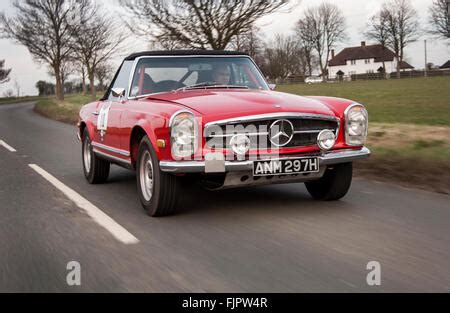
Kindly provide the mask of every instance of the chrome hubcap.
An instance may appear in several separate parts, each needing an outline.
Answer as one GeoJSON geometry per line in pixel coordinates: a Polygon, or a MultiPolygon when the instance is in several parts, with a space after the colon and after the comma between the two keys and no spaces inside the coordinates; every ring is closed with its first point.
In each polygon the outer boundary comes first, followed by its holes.
{"type": "Polygon", "coordinates": [[[85,143],[83,149],[83,161],[85,169],[87,173],[90,173],[91,165],[91,144],[88,139],[85,139],[85,143]]]}
{"type": "Polygon", "coordinates": [[[140,174],[139,172],[140,177],[141,187],[142,193],[146,201],[150,201],[152,199],[153,191],[153,168],[152,161],[150,153],[146,151],[141,159],[140,170],[140,174]]]}

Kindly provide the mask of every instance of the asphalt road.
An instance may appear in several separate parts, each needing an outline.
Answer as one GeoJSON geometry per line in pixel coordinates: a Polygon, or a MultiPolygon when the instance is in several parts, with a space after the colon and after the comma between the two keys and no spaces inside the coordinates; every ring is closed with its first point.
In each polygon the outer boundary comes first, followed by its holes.
{"type": "Polygon", "coordinates": [[[82,173],[80,146],[75,137],[75,127],[52,121],[36,115],[32,110],[32,104],[0,105],[0,139],[17,151],[15,153],[0,145],[0,292],[220,292],[450,292],[450,197],[441,195],[358,179],[354,183],[350,194],[340,202],[322,203],[311,200],[302,184],[222,191],[213,193],[192,187],[180,213],[172,217],[157,219],[148,217],[139,204],[133,173],[114,166],[109,183],[95,187],[86,183],[82,173]],[[54,176],[109,216],[140,241],[136,244],[124,244],[99,225],[83,210],[28,165],[36,164],[54,176]],[[66,282],[67,264],[70,260],[81,263],[81,287],[69,287],[66,282]],[[371,260],[381,263],[381,286],[369,287],[366,281],[367,265],[371,260]]]}

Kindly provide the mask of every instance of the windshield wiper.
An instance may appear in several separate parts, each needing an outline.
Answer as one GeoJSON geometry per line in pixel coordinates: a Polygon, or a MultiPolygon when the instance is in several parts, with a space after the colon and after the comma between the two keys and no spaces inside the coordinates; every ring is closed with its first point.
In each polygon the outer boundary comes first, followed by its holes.
{"type": "Polygon", "coordinates": [[[193,85],[192,85],[177,89],[176,91],[182,91],[199,89],[208,88],[217,88],[236,89],[249,89],[249,87],[245,86],[231,85],[227,85],[219,84],[215,82],[205,82],[193,85]]]}

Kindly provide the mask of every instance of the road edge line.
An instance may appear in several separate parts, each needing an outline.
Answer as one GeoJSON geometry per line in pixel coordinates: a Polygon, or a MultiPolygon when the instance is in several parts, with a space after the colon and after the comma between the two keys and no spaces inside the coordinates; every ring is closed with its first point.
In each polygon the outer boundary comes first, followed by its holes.
{"type": "Polygon", "coordinates": [[[138,244],[139,240],[118,223],[82,196],[64,184],[52,175],[37,165],[35,164],[29,164],[30,169],[31,168],[49,182],[60,191],[80,208],[84,210],[96,223],[105,229],[115,237],[119,241],[127,245],[138,244]]]}

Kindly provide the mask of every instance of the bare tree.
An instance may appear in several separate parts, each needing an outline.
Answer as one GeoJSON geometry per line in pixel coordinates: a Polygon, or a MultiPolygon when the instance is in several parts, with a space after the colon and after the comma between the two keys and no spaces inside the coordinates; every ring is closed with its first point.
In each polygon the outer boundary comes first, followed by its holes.
{"type": "Polygon", "coordinates": [[[286,36],[278,34],[273,41],[270,42],[266,48],[264,54],[264,62],[261,67],[261,68],[265,75],[272,79],[283,78],[293,75],[303,74],[304,65],[302,63],[302,53],[300,45],[294,36],[286,36]]]}
{"type": "MultiPolygon", "coordinates": [[[[63,88],[63,92],[66,93],[66,91],[64,87],[67,82],[68,81],[70,76],[74,74],[76,72],[72,57],[67,59],[60,65],[60,78],[63,88]]],[[[55,77],[54,71],[50,67],[48,73],[51,77],[55,77]]]]}
{"type": "Polygon", "coordinates": [[[94,102],[96,98],[96,90],[95,83],[96,73],[99,66],[111,58],[120,50],[122,42],[125,40],[125,35],[113,21],[101,6],[93,2],[89,2],[86,6],[79,7],[76,12],[78,19],[82,21],[81,25],[75,28],[73,32],[74,43],[73,47],[76,52],[78,60],[83,63],[90,83],[90,90],[91,98],[94,102]]]}
{"type": "Polygon", "coordinates": [[[320,69],[324,80],[326,80],[328,69],[328,62],[331,51],[336,45],[342,42],[347,38],[346,31],[346,23],[344,15],[338,6],[330,3],[324,2],[318,6],[307,9],[296,25],[296,31],[300,39],[315,50],[318,56],[320,69]]]}
{"type": "Polygon", "coordinates": [[[446,38],[450,38],[450,10],[449,12],[450,0],[434,0],[429,10],[430,11],[429,22],[432,28],[429,32],[437,37],[446,38]]]}
{"type": "Polygon", "coordinates": [[[100,90],[104,91],[107,87],[106,82],[110,80],[114,74],[114,70],[112,66],[107,62],[103,62],[97,66],[96,75],[97,79],[99,82],[99,86],[100,90]]]}
{"type": "Polygon", "coordinates": [[[296,38],[298,42],[301,53],[303,69],[303,71],[307,76],[311,76],[315,68],[319,65],[319,61],[317,57],[314,52],[314,38],[312,38],[313,32],[307,29],[302,28],[309,25],[303,24],[298,23],[297,27],[294,29],[296,33],[296,38]]]}
{"type": "Polygon", "coordinates": [[[261,54],[264,48],[264,43],[260,35],[261,31],[257,26],[252,26],[248,32],[242,33],[234,37],[230,44],[230,48],[237,51],[244,52],[250,55],[253,59],[257,60],[261,58],[261,54]]]}
{"type": "Polygon", "coordinates": [[[18,43],[27,47],[29,51],[36,61],[50,66],[56,79],[56,93],[59,100],[64,100],[63,86],[61,74],[61,68],[65,62],[72,54],[70,26],[73,8],[81,0],[15,0],[13,3],[16,13],[14,17],[7,17],[5,13],[0,13],[0,28],[3,38],[11,39],[18,43]]]}
{"type": "Polygon", "coordinates": [[[85,65],[82,63],[84,62],[76,62],[79,63],[78,72],[81,77],[82,94],[84,97],[87,93],[87,87],[86,83],[87,75],[85,65]]]}
{"type": "Polygon", "coordinates": [[[299,41],[299,50],[300,64],[302,68],[302,72],[303,72],[305,76],[311,76],[316,68],[319,66],[319,61],[318,57],[314,54],[312,46],[311,47],[308,43],[301,41],[299,41]]]}
{"type": "Polygon", "coordinates": [[[182,49],[189,48],[188,46],[180,44],[177,40],[174,40],[170,38],[167,38],[161,41],[154,39],[150,40],[148,47],[149,47],[149,50],[163,50],[170,51],[182,49]]]}
{"type": "MultiPolygon", "coordinates": [[[[367,29],[365,33],[365,36],[383,47],[383,50],[387,50],[388,45],[391,41],[390,38],[389,25],[388,20],[389,22],[389,13],[385,10],[381,10],[371,17],[367,25],[367,29]]],[[[386,79],[386,65],[383,57],[383,68],[385,77],[386,79]]]]}
{"type": "Polygon", "coordinates": [[[404,59],[404,51],[407,46],[417,40],[418,36],[419,26],[417,13],[411,4],[410,0],[390,0],[384,4],[381,11],[386,18],[388,37],[388,44],[394,51],[397,58],[397,76],[400,77],[400,72],[401,64],[404,59]]]}
{"type": "Polygon", "coordinates": [[[2,84],[8,82],[9,82],[10,79],[9,76],[11,72],[11,69],[6,69],[4,68],[5,62],[4,60],[0,60],[0,84],[2,84]]]}
{"type": "Polygon", "coordinates": [[[184,47],[203,49],[211,48],[217,50],[225,50],[235,36],[248,32],[257,20],[266,15],[283,9],[289,9],[289,0],[253,0],[249,1],[237,0],[120,0],[121,4],[134,16],[131,23],[127,23],[129,29],[134,33],[160,42],[171,41],[177,42],[184,47]]]}

